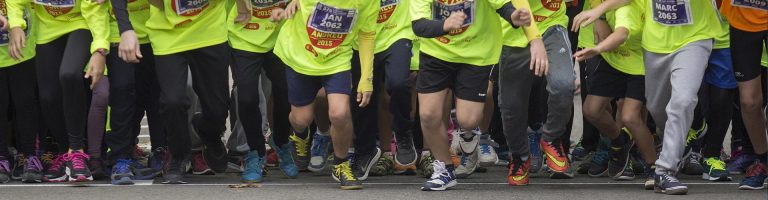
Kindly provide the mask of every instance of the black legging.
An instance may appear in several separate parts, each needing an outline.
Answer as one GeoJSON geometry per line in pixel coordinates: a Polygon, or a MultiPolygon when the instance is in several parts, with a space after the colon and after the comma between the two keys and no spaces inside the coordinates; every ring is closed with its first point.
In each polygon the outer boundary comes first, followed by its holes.
{"type": "Polygon", "coordinates": [[[281,146],[287,143],[290,132],[290,126],[288,116],[290,109],[290,105],[288,101],[287,85],[285,77],[285,69],[286,65],[276,56],[272,52],[264,53],[256,53],[244,51],[236,49],[232,49],[232,57],[233,65],[231,66],[235,84],[237,88],[238,116],[242,123],[243,128],[246,134],[247,142],[251,150],[256,150],[260,156],[264,156],[266,152],[264,136],[262,132],[262,120],[261,111],[259,107],[259,96],[260,76],[262,68],[271,82],[271,95],[273,99],[273,114],[272,128],[273,132],[272,136],[276,145],[281,146]]]}
{"type": "Polygon", "coordinates": [[[707,83],[703,83],[700,92],[701,100],[699,103],[702,107],[708,128],[707,133],[702,140],[702,154],[704,158],[714,157],[718,157],[722,148],[723,141],[725,137],[733,115],[733,110],[731,107],[734,97],[736,93],[736,89],[723,89],[707,83]]]}
{"type": "Polygon", "coordinates": [[[12,66],[4,67],[0,67],[0,157],[10,158],[7,146],[10,142],[5,140],[8,138],[8,127],[1,127],[8,124],[8,116],[13,116],[15,126],[14,129],[17,147],[20,151],[26,155],[36,155],[35,152],[36,127],[38,123],[37,96],[35,92],[37,86],[34,62],[33,60],[28,60],[12,66]],[[10,111],[14,115],[9,115],[10,111]]]}
{"type": "Polygon", "coordinates": [[[84,148],[84,139],[87,117],[88,103],[87,86],[83,78],[84,68],[89,61],[91,54],[89,50],[92,39],[91,33],[84,29],[78,29],[46,44],[38,44],[36,48],[37,53],[36,60],[37,80],[39,88],[39,94],[42,116],[51,133],[58,143],[58,152],[65,152],[69,149],[79,150],[84,148]]]}

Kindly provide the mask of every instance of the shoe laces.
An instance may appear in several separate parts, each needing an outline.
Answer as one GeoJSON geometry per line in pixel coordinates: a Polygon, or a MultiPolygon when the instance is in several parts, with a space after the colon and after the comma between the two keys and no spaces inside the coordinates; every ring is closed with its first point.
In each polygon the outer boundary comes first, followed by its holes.
{"type": "Polygon", "coordinates": [[[41,161],[46,164],[52,164],[53,160],[55,159],[55,155],[51,152],[45,152],[41,157],[41,161]]]}
{"type": "Polygon", "coordinates": [[[72,163],[72,167],[77,170],[87,168],[87,164],[86,162],[89,158],[89,156],[81,151],[72,151],[74,152],[68,154],[67,156],[69,161],[72,163]]]}
{"type": "Polygon", "coordinates": [[[559,140],[557,140],[550,142],[546,142],[547,145],[551,148],[555,149],[556,153],[557,153],[558,157],[565,157],[564,152],[564,148],[563,150],[562,145],[557,145],[560,144],[559,140]]]}
{"type": "Polygon", "coordinates": [[[294,134],[293,134],[288,138],[294,142],[295,146],[296,154],[299,156],[304,156],[308,155],[307,149],[308,143],[309,143],[307,139],[301,138],[298,136],[294,134]]]}
{"type": "Polygon", "coordinates": [[[766,165],[762,163],[759,162],[761,161],[755,161],[752,165],[747,168],[747,176],[750,177],[757,176],[761,174],[765,175],[766,173],[766,165]]]}
{"type": "Polygon", "coordinates": [[[679,180],[675,177],[669,173],[665,173],[667,174],[662,175],[662,177],[666,182],[673,183],[679,183],[679,180]]]}
{"type": "Polygon", "coordinates": [[[698,153],[694,152],[692,152],[689,157],[689,162],[692,164],[696,164],[700,165],[701,164],[700,161],[702,157],[702,155],[698,153]]]}
{"type": "Polygon", "coordinates": [[[523,170],[525,162],[519,157],[516,156],[511,159],[510,166],[511,169],[509,173],[509,176],[517,175],[519,170],[520,171],[523,170]]]}
{"type": "Polygon", "coordinates": [[[115,167],[116,169],[112,171],[115,172],[127,171],[130,170],[130,165],[133,161],[132,160],[124,159],[118,159],[116,162],[115,167]]]}
{"type": "Polygon", "coordinates": [[[689,129],[689,131],[687,135],[686,141],[686,145],[690,144],[692,141],[697,139],[698,137],[699,132],[698,131],[693,129],[689,129]]]}
{"type": "Polygon", "coordinates": [[[0,160],[0,173],[8,173],[12,170],[10,170],[10,165],[8,160],[0,160]]]}
{"type": "Polygon", "coordinates": [[[714,157],[712,157],[704,160],[704,163],[708,165],[711,168],[709,169],[720,170],[725,170],[725,162],[724,162],[721,160],[714,157]]]}
{"type": "Polygon", "coordinates": [[[59,154],[61,155],[56,155],[52,161],[51,160],[51,164],[49,168],[49,171],[54,172],[58,171],[62,166],[64,163],[66,159],[66,154],[59,154]]]}
{"type": "Polygon", "coordinates": [[[30,156],[26,158],[26,169],[30,170],[41,171],[43,168],[43,166],[40,160],[37,156],[30,156]]]}
{"type": "Polygon", "coordinates": [[[432,162],[433,172],[431,176],[431,179],[438,179],[441,177],[448,177],[450,176],[448,171],[445,166],[445,163],[442,162],[438,160],[436,160],[432,162]]]}
{"type": "Polygon", "coordinates": [[[335,172],[341,179],[341,175],[343,175],[345,179],[351,181],[355,181],[357,180],[355,176],[353,175],[349,161],[345,161],[345,162],[336,166],[335,172]]]}
{"type": "Polygon", "coordinates": [[[481,144],[480,146],[480,150],[482,154],[491,154],[491,148],[489,144],[481,144]]]}

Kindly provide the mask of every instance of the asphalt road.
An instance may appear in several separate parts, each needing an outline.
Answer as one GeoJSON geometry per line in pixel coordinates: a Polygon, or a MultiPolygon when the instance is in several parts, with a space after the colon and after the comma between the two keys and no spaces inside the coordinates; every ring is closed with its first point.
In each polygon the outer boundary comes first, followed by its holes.
{"type": "Polygon", "coordinates": [[[682,181],[690,186],[689,196],[672,196],[659,194],[643,189],[642,180],[618,182],[605,178],[593,178],[582,175],[570,180],[554,180],[546,178],[533,178],[529,186],[513,187],[506,185],[506,170],[501,167],[491,167],[487,173],[477,173],[466,179],[461,179],[455,189],[442,192],[423,192],[418,189],[425,179],[414,176],[401,176],[371,177],[365,183],[365,189],[357,191],[342,191],[329,175],[302,173],[298,179],[287,179],[275,169],[265,179],[264,183],[253,188],[230,188],[239,183],[239,176],[236,172],[211,176],[188,176],[189,184],[183,185],[162,185],[157,181],[145,181],[132,186],[112,186],[106,181],[96,181],[89,185],[81,186],[66,184],[22,184],[15,182],[0,185],[0,199],[14,200],[19,199],[54,199],[59,200],[108,199],[112,200],[123,199],[143,200],[164,199],[204,200],[213,199],[221,200],[236,199],[340,199],[394,200],[407,199],[474,199],[491,200],[514,199],[586,199],[590,200],[605,199],[639,200],[666,199],[748,200],[767,199],[766,190],[754,191],[737,190],[737,182],[742,176],[734,177],[735,181],[717,183],[700,180],[693,176],[683,176],[682,181]]]}

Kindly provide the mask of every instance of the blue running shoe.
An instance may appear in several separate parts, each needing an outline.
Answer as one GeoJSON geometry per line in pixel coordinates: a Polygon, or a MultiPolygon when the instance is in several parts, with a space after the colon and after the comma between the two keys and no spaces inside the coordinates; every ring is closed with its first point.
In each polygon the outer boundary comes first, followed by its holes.
{"type": "Polygon", "coordinates": [[[134,175],[131,169],[132,167],[130,166],[133,161],[132,160],[124,159],[118,159],[116,163],[112,168],[111,174],[110,179],[111,177],[111,184],[116,185],[133,185],[134,183],[133,181],[134,175]]]}
{"type": "Polygon", "coordinates": [[[329,154],[329,149],[331,145],[331,139],[330,135],[323,135],[317,132],[315,132],[312,138],[312,144],[310,150],[310,162],[308,168],[309,171],[316,172],[321,172],[325,168],[326,164],[326,159],[329,154]]]}
{"type": "Polygon", "coordinates": [[[448,189],[457,185],[456,176],[450,171],[446,168],[444,163],[436,159],[432,164],[433,170],[432,176],[425,182],[421,189],[423,191],[442,191],[448,189]]]}
{"type": "Polygon", "coordinates": [[[739,189],[746,190],[760,190],[765,188],[764,184],[766,179],[768,179],[768,171],[766,168],[766,164],[762,163],[759,161],[755,161],[747,170],[746,176],[739,185],[739,189]]]}
{"type": "Polygon", "coordinates": [[[532,160],[530,167],[529,172],[534,173],[538,173],[541,169],[543,165],[543,161],[542,152],[540,148],[539,142],[541,139],[541,133],[537,131],[530,131],[529,129],[529,135],[528,135],[530,151],[531,155],[531,162],[532,160]]]}
{"type": "Polygon", "coordinates": [[[287,143],[283,145],[280,148],[276,149],[279,161],[279,166],[280,168],[287,177],[292,178],[296,178],[298,175],[298,169],[293,159],[292,155],[292,151],[294,148],[293,143],[287,143]]]}
{"type": "Polygon", "coordinates": [[[662,193],[670,195],[683,195],[687,194],[688,187],[684,185],[674,176],[669,172],[661,174],[655,174],[655,182],[654,184],[655,192],[662,193]]]}
{"type": "Polygon", "coordinates": [[[249,151],[245,157],[245,166],[244,170],[242,174],[242,181],[250,183],[258,183],[262,181],[263,173],[262,175],[265,160],[264,157],[260,156],[256,150],[251,150],[253,151],[249,151]]]}

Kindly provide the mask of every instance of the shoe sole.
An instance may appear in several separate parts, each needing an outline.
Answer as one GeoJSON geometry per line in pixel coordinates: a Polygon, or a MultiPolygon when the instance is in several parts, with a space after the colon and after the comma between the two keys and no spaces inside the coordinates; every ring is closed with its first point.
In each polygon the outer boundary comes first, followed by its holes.
{"type": "Polygon", "coordinates": [[[765,185],[759,186],[761,187],[755,187],[746,185],[742,185],[738,187],[740,188],[738,189],[743,190],[760,190],[765,189],[765,185]]]}
{"type": "Polygon", "coordinates": [[[397,164],[405,166],[410,165],[415,165],[417,161],[419,156],[416,154],[416,150],[412,140],[411,143],[410,147],[411,147],[410,151],[414,153],[414,159],[408,163],[401,163],[398,158],[399,158],[399,154],[397,150],[397,148],[395,154],[393,157],[395,158],[393,158],[397,164]]]}
{"type": "Polygon", "coordinates": [[[214,171],[210,169],[206,169],[206,170],[199,172],[193,171],[192,174],[197,175],[215,175],[215,171],[214,171]]]}
{"type": "Polygon", "coordinates": [[[424,191],[444,191],[449,189],[457,185],[457,181],[456,180],[452,180],[452,181],[445,185],[441,187],[437,188],[428,188],[422,187],[421,190],[424,191]]]}
{"type": "Polygon", "coordinates": [[[132,185],[134,184],[133,180],[128,177],[123,177],[115,181],[114,178],[111,182],[112,185],[132,185]]]}
{"type": "Polygon", "coordinates": [[[380,158],[382,154],[382,150],[380,148],[376,148],[376,153],[375,155],[368,164],[366,168],[365,170],[364,168],[364,172],[363,176],[358,178],[361,181],[363,181],[367,179],[371,169],[376,163],[380,158]]]}
{"type": "Polygon", "coordinates": [[[357,186],[340,186],[340,189],[345,190],[356,190],[363,189],[363,186],[361,185],[357,186]]]}
{"type": "Polygon", "coordinates": [[[619,181],[630,181],[635,179],[635,177],[633,176],[629,177],[631,176],[621,176],[614,178],[614,180],[619,181]]]}
{"type": "Polygon", "coordinates": [[[589,173],[587,174],[591,177],[597,178],[598,177],[602,177],[606,175],[607,173],[608,175],[608,169],[606,168],[603,172],[596,174],[589,173]]]}
{"type": "Polygon", "coordinates": [[[82,182],[93,181],[93,176],[78,175],[74,178],[69,167],[67,167],[66,169],[65,167],[65,172],[69,178],[68,177],[68,182],[82,182]]]}
{"type": "Polygon", "coordinates": [[[654,190],[657,193],[661,193],[669,195],[683,195],[687,194],[688,190],[687,188],[682,188],[666,190],[663,189],[658,187],[655,187],[654,190]]]}
{"type": "Polygon", "coordinates": [[[246,183],[260,183],[263,181],[261,180],[249,180],[241,179],[241,182],[246,183]]]}
{"type": "Polygon", "coordinates": [[[703,172],[702,177],[703,180],[716,181],[720,182],[721,181],[731,181],[732,179],[732,178],[727,176],[717,177],[712,177],[708,175],[710,174],[704,173],[703,172]]]}
{"type": "Polygon", "coordinates": [[[65,175],[60,177],[59,177],[51,179],[52,178],[43,178],[43,181],[46,182],[55,182],[53,183],[62,182],[66,182],[69,178],[69,177],[65,175]]]}
{"type": "Polygon", "coordinates": [[[165,181],[161,182],[161,184],[187,184],[187,182],[183,181],[165,181]]]}
{"type": "Polygon", "coordinates": [[[648,183],[649,182],[645,182],[644,185],[644,189],[647,190],[654,190],[654,182],[648,183]]]}

